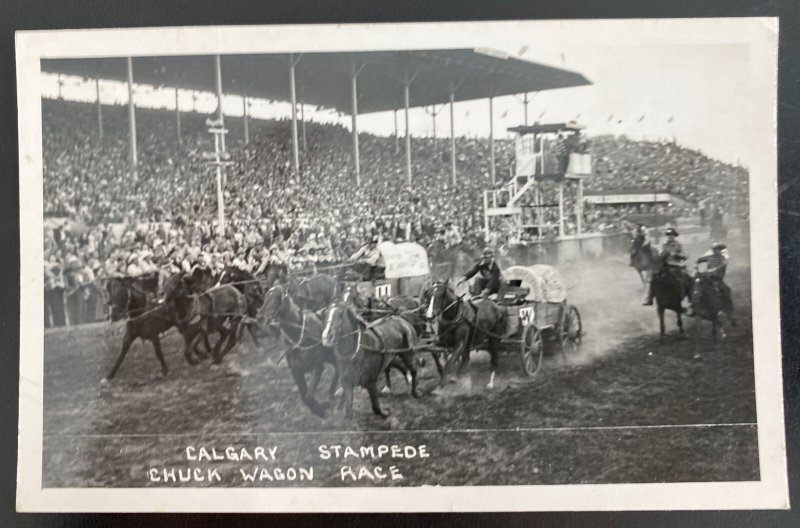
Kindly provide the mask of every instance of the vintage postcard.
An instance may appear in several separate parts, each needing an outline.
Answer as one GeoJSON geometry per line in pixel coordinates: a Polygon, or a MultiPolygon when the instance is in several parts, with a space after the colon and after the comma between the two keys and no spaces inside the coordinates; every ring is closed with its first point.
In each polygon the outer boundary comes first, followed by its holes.
{"type": "Polygon", "coordinates": [[[17,508],[23,511],[196,511],[200,512],[483,511],[788,508],[783,417],[777,247],[776,144],[777,18],[546,21],[25,31],[16,36],[20,145],[21,295],[20,406],[17,508]]]}

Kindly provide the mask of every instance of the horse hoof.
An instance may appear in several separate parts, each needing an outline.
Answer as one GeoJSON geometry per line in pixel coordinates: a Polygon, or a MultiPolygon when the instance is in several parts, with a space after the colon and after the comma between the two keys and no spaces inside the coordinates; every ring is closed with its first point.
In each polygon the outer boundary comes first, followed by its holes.
{"type": "Polygon", "coordinates": [[[421,394],[420,393],[416,391],[412,391],[412,396],[415,398],[420,398],[421,396],[421,394]]]}
{"type": "Polygon", "coordinates": [[[101,379],[100,382],[101,385],[108,385],[109,383],[109,379],[105,377],[101,379]]]}
{"type": "Polygon", "coordinates": [[[385,386],[381,389],[381,393],[385,394],[390,392],[390,390],[388,386],[385,386]]]}
{"type": "Polygon", "coordinates": [[[491,382],[487,384],[487,388],[489,389],[493,389],[494,388],[494,384],[491,382]]]}
{"type": "Polygon", "coordinates": [[[381,418],[385,420],[385,419],[389,418],[390,414],[388,411],[381,411],[379,414],[381,418]]]}

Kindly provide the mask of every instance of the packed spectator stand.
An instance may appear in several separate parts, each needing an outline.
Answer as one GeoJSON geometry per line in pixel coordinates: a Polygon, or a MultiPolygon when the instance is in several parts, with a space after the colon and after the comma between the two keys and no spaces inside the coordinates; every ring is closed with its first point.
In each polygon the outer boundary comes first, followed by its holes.
{"type": "MultiPolygon", "coordinates": [[[[199,262],[212,267],[236,265],[258,272],[271,259],[286,260],[295,269],[311,269],[344,260],[372,235],[391,240],[413,240],[428,246],[451,221],[470,245],[519,243],[510,234],[483,240],[482,192],[491,186],[487,139],[456,137],[458,186],[451,185],[449,141],[427,137],[412,139],[414,188],[406,186],[403,144],[394,138],[360,134],[362,185],[356,188],[352,173],[351,132],[339,125],[306,122],[300,175],[293,173],[290,122],[250,120],[250,144],[244,145],[240,118],[226,117],[228,150],[234,165],[228,169],[224,193],[227,236],[217,238],[215,179],[201,152],[213,150],[203,114],[183,113],[180,144],[172,111],[138,108],[138,178],[132,178],[129,171],[127,112],[124,106],[103,106],[104,133],[102,140],[97,135],[95,108],[91,104],[43,99],[44,202],[45,206],[45,326],[73,324],[104,319],[103,278],[185,268],[199,262]]],[[[683,198],[675,213],[696,217],[709,197],[731,209],[734,204],[747,204],[747,170],[710,159],[700,153],[666,142],[633,141],[623,137],[598,136],[590,139],[595,173],[586,180],[586,189],[601,191],[620,187],[650,189],[655,185],[683,198]]],[[[584,207],[583,231],[618,232],[627,229],[626,217],[632,213],[661,212],[670,205],[584,207]]],[[[514,151],[512,141],[494,140],[498,186],[511,175],[514,151]]],[[[567,221],[567,234],[574,230],[575,218],[567,221]]]]}

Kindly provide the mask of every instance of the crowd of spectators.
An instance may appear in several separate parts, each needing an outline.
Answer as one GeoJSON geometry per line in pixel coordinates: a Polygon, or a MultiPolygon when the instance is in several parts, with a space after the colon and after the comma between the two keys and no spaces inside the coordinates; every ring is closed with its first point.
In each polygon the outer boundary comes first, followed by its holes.
{"type": "MultiPolygon", "coordinates": [[[[162,110],[137,109],[138,173],[132,177],[128,156],[128,128],[126,107],[103,106],[103,138],[99,138],[95,105],[44,99],[43,108],[46,303],[54,305],[45,316],[46,324],[64,324],[63,302],[70,322],[93,320],[101,317],[102,306],[88,301],[97,291],[96,277],[137,274],[151,269],[177,268],[200,260],[213,267],[235,264],[257,272],[269,259],[280,258],[299,268],[342,261],[373,237],[392,240],[414,240],[426,245],[443,234],[445,223],[452,222],[467,244],[500,243],[483,239],[483,191],[491,187],[488,146],[486,139],[456,137],[458,181],[455,187],[451,182],[449,140],[412,137],[412,187],[407,182],[403,140],[360,134],[361,186],[354,185],[351,133],[341,125],[305,123],[300,174],[293,172],[290,122],[250,120],[251,143],[244,145],[240,118],[226,118],[228,152],[233,163],[227,170],[224,191],[226,236],[218,236],[215,171],[202,156],[214,146],[202,114],[183,113],[179,142],[174,113],[162,110]]],[[[602,137],[591,140],[596,174],[586,181],[586,190],[603,190],[621,186],[646,188],[655,181],[695,206],[709,189],[722,190],[728,200],[733,193],[746,194],[747,173],[675,145],[602,137]]],[[[584,216],[584,231],[615,229],[625,211],[587,207],[584,216]]],[[[514,149],[511,140],[495,141],[498,185],[511,177],[514,149]]],[[[574,214],[567,219],[567,233],[576,228],[574,214]]]]}

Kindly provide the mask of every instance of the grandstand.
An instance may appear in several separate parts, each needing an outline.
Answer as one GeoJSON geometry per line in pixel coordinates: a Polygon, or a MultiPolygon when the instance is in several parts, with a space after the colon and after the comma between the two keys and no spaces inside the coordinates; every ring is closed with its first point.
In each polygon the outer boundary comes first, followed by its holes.
{"type": "MultiPolygon", "coordinates": [[[[453,187],[447,148],[436,148],[431,138],[412,138],[417,185],[410,189],[405,185],[404,152],[396,152],[394,138],[360,133],[363,178],[361,187],[352,186],[350,131],[341,126],[307,122],[307,149],[300,152],[301,172],[298,178],[292,168],[291,126],[288,120],[251,120],[249,144],[243,144],[242,127],[229,117],[229,149],[234,164],[228,172],[225,201],[230,230],[224,239],[213,237],[216,231],[213,172],[200,155],[210,148],[204,115],[183,113],[181,143],[174,133],[174,114],[165,110],[139,109],[139,177],[132,180],[128,172],[126,108],[119,106],[103,106],[105,132],[101,141],[96,131],[92,104],[44,99],[43,104],[44,189],[46,223],[45,257],[49,267],[96,275],[118,272],[117,264],[132,253],[147,250],[163,262],[177,254],[191,256],[204,252],[225,263],[237,256],[256,262],[265,249],[276,243],[289,251],[309,247],[319,261],[334,261],[346,256],[372,234],[393,238],[410,238],[425,244],[433,240],[439,227],[449,220],[457,224],[469,244],[484,245],[481,204],[483,190],[492,186],[486,139],[456,137],[461,182],[453,187]]],[[[595,173],[585,181],[587,196],[621,187],[651,193],[654,183],[677,198],[671,205],[626,204],[614,206],[585,203],[583,231],[605,233],[623,232],[630,215],[654,213],[694,217],[702,200],[712,196],[732,214],[736,204],[747,204],[747,170],[727,165],[671,143],[635,141],[620,137],[591,137],[595,173]]],[[[512,166],[514,147],[511,141],[501,140],[496,143],[497,168],[512,166]]],[[[576,231],[576,218],[566,218],[566,235],[576,231]]],[[[500,185],[511,173],[500,169],[500,185]]]]}

